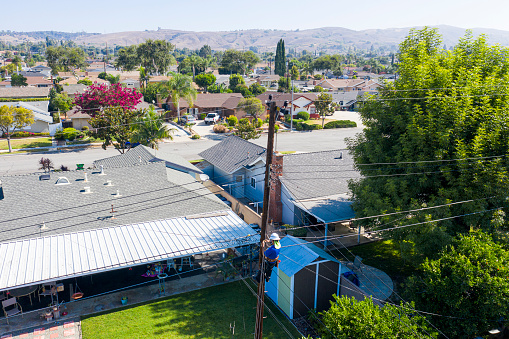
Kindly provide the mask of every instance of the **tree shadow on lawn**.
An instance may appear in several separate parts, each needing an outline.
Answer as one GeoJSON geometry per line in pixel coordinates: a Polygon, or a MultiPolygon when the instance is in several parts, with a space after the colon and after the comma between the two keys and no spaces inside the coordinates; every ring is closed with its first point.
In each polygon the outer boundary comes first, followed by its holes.
{"type": "MultiPolygon", "coordinates": [[[[172,296],[159,301],[140,304],[85,317],[82,325],[84,338],[132,338],[136,337],[157,338],[226,338],[232,336],[230,325],[235,325],[235,337],[244,338],[251,338],[254,332],[256,305],[256,299],[241,280],[234,282],[172,296]],[[86,319],[96,317],[91,323],[87,323],[86,319]]],[[[278,339],[288,337],[266,310],[267,317],[264,321],[264,338],[271,338],[278,339]]],[[[301,337],[281,312],[266,298],[267,304],[272,304],[271,308],[278,318],[292,333],[295,338],[301,337]]],[[[252,283],[248,284],[256,291],[256,286],[252,283]]]]}

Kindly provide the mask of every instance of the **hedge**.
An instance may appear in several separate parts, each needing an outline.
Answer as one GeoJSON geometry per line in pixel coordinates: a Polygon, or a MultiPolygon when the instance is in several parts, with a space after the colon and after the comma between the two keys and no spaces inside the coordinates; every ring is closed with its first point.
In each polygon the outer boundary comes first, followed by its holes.
{"type": "Polygon", "coordinates": [[[48,97],[46,98],[0,98],[0,102],[27,102],[44,101],[48,101],[51,99],[48,97]]]}
{"type": "Polygon", "coordinates": [[[297,118],[304,120],[304,121],[309,120],[310,116],[311,115],[307,112],[303,111],[297,113],[297,118]]]}
{"type": "Polygon", "coordinates": [[[310,124],[299,122],[295,124],[295,127],[297,131],[310,130],[318,130],[322,129],[322,126],[318,124],[310,124]]]}
{"type": "Polygon", "coordinates": [[[338,120],[334,121],[331,121],[327,123],[324,125],[324,129],[342,128],[357,127],[357,125],[355,122],[348,120],[338,120]]]}

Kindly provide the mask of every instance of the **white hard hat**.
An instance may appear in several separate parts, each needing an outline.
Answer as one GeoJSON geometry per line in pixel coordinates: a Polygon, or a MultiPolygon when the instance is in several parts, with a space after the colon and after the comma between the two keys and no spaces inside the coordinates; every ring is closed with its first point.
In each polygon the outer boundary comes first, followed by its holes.
{"type": "Polygon", "coordinates": [[[279,235],[276,233],[272,233],[269,239],[273,241],[275,240],[279,241],[280,239],[279,235]]]}

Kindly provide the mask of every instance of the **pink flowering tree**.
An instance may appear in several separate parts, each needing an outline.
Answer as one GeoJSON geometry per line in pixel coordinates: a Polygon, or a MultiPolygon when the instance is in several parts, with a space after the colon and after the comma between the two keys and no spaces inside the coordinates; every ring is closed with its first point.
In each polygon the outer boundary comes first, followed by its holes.
{"type": "Polygon", "coordinates": [[[109,107],[120,107],[129,110],[135,109],[135,106],[141,102],[142,96],[136,89],[126,88],[119,84],[114,84],[110,85],[106,84],[93,84],[82,94],[77,96],[74,103],[81,112],[88,114],[94,117],[103,109],[109,107]]]}

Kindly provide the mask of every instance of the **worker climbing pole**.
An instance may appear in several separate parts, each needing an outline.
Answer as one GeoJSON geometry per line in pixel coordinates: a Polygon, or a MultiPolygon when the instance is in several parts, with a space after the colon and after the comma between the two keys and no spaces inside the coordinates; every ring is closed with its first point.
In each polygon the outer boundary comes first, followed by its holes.
{"type": "Polygon", "coordinates": [[[269,282],[273,268],[280,262],[279,258],[279,254],[281,246],[280,241],[279,243],[280,238],[278,234],[272,233],[268,240],[264,240],[264,244],[271,243],[271,245],[268,249],[264,251],[264,261],[260,269],[255,277],[256,282],[259,283],[262,276],[265,282],[269,282]]]}

